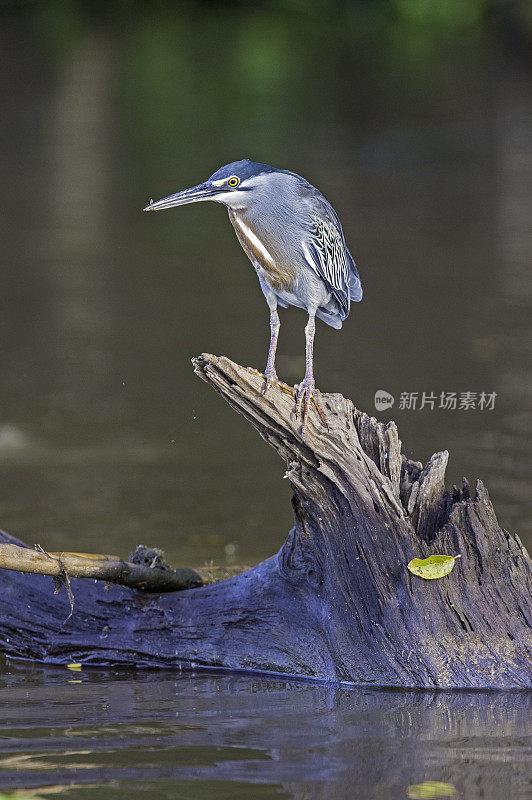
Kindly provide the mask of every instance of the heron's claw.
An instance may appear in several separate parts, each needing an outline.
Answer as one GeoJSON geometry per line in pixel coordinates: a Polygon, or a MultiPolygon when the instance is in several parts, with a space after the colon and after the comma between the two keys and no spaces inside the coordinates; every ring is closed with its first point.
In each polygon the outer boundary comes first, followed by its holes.
{"type": "Polygon", "coordinates": [[[306,439],[306,427],[311,400],[313,402],[323,424],[327,430],[329,429],[323,412],[318,402],[316,395],[315,383],[313,379],[305,377],[302,382],[294,387],[296,392],[296,417],[301,414],[302,420],[302,430],[301,434],[304,442],[306,439]]]}
{"type": "Polygon", "coordinates": [[[295,392],[293,388],[279,379],[274,369],[272,372],[265,372],[263,376],[265,381],[265,385],[262,391],[263,397],[271,386],[276,385],[284,391],[289,393],[295,398],[295,392]]]}
{"type": "Polygon", "coordinates": [[[253,373],[263,378],[265,382],[265,384],[262,390],[263,397],[271,387],[275,385],[279,387],[279,388],[295,397],[295,390],[290,386],[279,379],[275,371],[267,372],[263,373],[254,368],[248,367],[247,369],[253,373]]]}

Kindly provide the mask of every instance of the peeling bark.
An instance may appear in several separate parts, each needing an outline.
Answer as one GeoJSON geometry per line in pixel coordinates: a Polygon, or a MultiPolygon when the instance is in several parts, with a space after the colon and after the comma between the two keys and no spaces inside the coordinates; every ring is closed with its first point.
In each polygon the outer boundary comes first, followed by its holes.
{"type": "Polygon", "coordinates": [[[278,554],[239,575],[207,586],[164,595],[148,594],[114,586],[107,589],[84,579],[71,581],[77,604],[69,621],[66,598],[53,597],[50,578],[0,572],[3,612],[0,624],[0,649],[6,653],[52,663],[82,661],[86,663],[219,668],[257,671],[374,686],[518,688],[531,687],[531,562],[519,539],[500,528],[485,488],[479,480],[471,498],[466,482],[461,490],[443,488],[447,452],[435,454],[424,467],[403,457],[395,423],[382,424],[358,410],[338,393],[320,395],[330,429],[326,430],[312,410],[303,443],[291,396],[275,386],[263,397],[261,377],[225,358],[204,355],[194,360],[195,372],[241,413],[284,458],[293,492],[294,525],[278,554]],[[461,555],[450,575],[430,582],[411,575],[405,566],[413,558],[435,554],[461,555]]]}

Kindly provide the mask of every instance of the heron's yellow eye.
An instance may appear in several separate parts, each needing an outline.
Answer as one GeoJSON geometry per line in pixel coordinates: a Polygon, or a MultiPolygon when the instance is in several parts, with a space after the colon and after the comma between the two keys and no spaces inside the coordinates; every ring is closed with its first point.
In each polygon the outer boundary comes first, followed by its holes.
{"type": "Polygon", "coordinates": [[[234,176],[233,176],[229,178],[228,183],[229,186],[234,188],[234,187],[238,186],[239,182],[240,182],[238,177],[234,176]]]}

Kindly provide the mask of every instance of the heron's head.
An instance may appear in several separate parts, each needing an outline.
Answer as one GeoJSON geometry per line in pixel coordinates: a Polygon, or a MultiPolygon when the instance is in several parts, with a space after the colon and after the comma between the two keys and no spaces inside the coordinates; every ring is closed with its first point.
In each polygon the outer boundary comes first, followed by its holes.
{"type": "Polygon", "coordinates": [[[190,203],[209,200],[221,203],[236,209],[244,209],[252,203],[258,192],[263,191],[269,175],[282,172],[267,165],[245,159],[240,161],[233,162],[220,168],[205,182],[193,187],[178,192],[155,202],[151,202],[143,211],[158,211],[190,203]]]}

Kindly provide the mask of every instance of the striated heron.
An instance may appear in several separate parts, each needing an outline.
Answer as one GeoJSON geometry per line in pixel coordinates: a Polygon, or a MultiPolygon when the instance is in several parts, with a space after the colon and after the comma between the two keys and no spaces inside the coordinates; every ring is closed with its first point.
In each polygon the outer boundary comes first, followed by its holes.
{"type": "Polygon", "coordinates": [[[280,323],[276,306],[294,306],[307,310],[308,322],[305,329],[306,345],[306,371],[302,382],[295,386],[296,413],[302,415],[302,435],[304,440],[310,401],[314,402],[322,421],[326,422],[317,400],[313,370],[313,345],[316,316],[338,330],[350,312],[350,302],[362,300],[361,283],[354,260],[347,248],[339,218],[330,204],[318,190],[297,174],[245,159],[223,166],[205,182],[149,204],[144,211],[158,211],[190,203],[209,200],[227,205],[230,220],[241,244],[256,270],[260,284],[270,310],[271,337],[266,367],[264,393],[275,382],[289,389],[277,379],[275,359],[280,323]]]}

